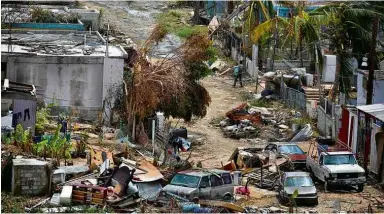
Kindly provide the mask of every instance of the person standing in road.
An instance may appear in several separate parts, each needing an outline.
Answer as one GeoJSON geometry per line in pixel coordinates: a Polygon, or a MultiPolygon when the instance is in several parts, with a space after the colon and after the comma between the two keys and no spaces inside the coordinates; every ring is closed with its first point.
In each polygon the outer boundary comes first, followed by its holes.
{"type": "Polygon", "coordinates": [[[243,87],[242,83],[242,79],[243,65],[241,60],[240,63],[236,66],[234,66],[234,70],[233,74],[235,79],[234,78],[234,83],[233,87],[236,87],[236,84],[238,80],[240,84],[240,87],[243,87]]]}

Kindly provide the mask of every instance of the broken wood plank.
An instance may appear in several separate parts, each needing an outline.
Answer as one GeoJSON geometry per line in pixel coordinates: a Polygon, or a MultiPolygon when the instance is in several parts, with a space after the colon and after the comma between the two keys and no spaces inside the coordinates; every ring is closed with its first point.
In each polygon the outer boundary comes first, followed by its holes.
{"type": "Polygon", "coordinates": [[[199,203],[200,205],[211,206],[225,208],[234,211],[244,213],[245,211],[246,210],[242,207],[238,205],[228,202],[223,201],[205,200],[201,200],[203,201],[199,201],[199,203]]]}

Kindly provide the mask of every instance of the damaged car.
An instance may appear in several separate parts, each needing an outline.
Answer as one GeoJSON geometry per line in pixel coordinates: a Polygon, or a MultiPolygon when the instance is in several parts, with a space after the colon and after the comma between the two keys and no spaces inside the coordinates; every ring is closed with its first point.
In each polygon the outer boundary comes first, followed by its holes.
{"type": "Polygon", "coordinates": [[[281,155],[287,155],[291,160],[293,164],[295,169],[305,169],[306,167],[306,162],[307,156],[305,152],[296,144],[292,143],[283,143],[285,144],[277,143],[270,143],[265,147],[264,152],[265,153],[272,152],[281,155]]]}
{"type": "Polygon", "coordinates": [[[157,202],[162,203],[166,203],[169,195],[176,196],[180,197],[189,201],[197,199],[216,199],[231,200],[233,196],[234,189],[234,185],[232,177],[230,172],[224,170],[214,169],[198,169],[194,170],[189,170],[178,172],[173,178],[170,183],[163,188],[158,198],[157,202]]]}
{"type": "Polygon", "coordinates": [[[298,195],[295,199],[296,203],[308,203],[316,205],[318,204],[318,199],[317,190],[309,174],[305,172],[285,172],[281,177],[279,184],[278,191],[279,196],[283,202],[288,202],[296,190],[298,191],[298,195]]]}

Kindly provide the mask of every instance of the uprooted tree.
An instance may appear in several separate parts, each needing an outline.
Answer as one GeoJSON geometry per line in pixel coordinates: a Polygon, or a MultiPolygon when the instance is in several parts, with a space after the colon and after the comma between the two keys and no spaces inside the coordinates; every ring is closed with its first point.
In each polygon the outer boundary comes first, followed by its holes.
{"type": "Polygon", "coordinates": [[[166,117],[182,118],[187,121],[191,120],[192,116],[199,117],[204,117],[207,111],[207,107],[211,100],[209,94],[204,87],[199,84],[198,80],[205,76],[209,73],[209,69],[204,62],[212,58],[214,54],[211,46],[211,42],[206,34],[202,33],[196,33],[189,36],[181,46],[176,49],[165,58],[149,61],[148,54],[152,46],[164,38],[167,32],[161,25],[157,25],[152,32],[150,36],[144,44],[138,51],[138,55],[134,60],[133,65],[126,74],[124,79],[125,93],[125,113],[130,134],[134,139],[135,135],[135,125],[142,121],[147,117],[152,116],[156,111],[160,111],[164,112],[166,117]]]}

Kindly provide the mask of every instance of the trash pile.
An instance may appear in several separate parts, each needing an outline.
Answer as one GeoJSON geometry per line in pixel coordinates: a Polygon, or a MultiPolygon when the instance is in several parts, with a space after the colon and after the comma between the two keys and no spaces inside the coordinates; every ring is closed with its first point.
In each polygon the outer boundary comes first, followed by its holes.
{"type": "Polygon", "coordinates": [[[226,115],[226,119],[222,120],[219,124],[225,136],[236,139],[247,138],[262,138],[269,142],[278,141],[282,142],[289,141],[295,142],[308,140],[312,135],[313,133],[309,124],[305,125],[302,130],[291,130],[288,125],[292,119],[301,117],[301,114],[295,111],[285,111],[280,109],[261,107],[252,106],[248,103],[242,103],[242,104],[227,112],[226,115]]]}
{"type": "Polygon", "coordinates": [[[153,161],[144,156],[135,161],[126,158],[123,153],[116,155],[105,152],[101,152],[101,162],[100,157],[89,157],[90,165],[63,166],[53,170],[50,162],[18,156],[11,161],[8,159],[2,163],[2,170],[10,170],[19,176],[7,181],[7,176],[3,176],[4,182],[11,182],[9,186],[12,186],[12,193],[15,195],[21,194],[38,195],[43,195],[49,192],[53,193],[49,200],[45,200],[37,206],[26,208],[26,212],[42,208],[48,206],[59,206],[59,210],[50,208],[42,209],[39,211],[50,212],[65,210],[65,206],[74,206],[89,205],[108,206],[119,212],[131,212],[135,211],[134,206],[143,200],[150,201],[154,201],[162,188],[163,176],[156,166],[154,166],[153,161]],[[100,162],[96,169],[92,170],[93,166],[100,162]]]}
{"type": "Polygon", "coordinates": [[[261,125],[262,121],[261,113],[255,109],[249,109],[249,105],[246,103],[244,103],[231,110],[226,113],[226,119],[220,122],[220,126],[221,126],[225,136],[237,139],[244,138],[250,138],[257,137],[259,130],[259,125],[261,125]]]}

